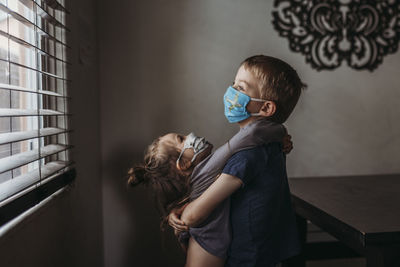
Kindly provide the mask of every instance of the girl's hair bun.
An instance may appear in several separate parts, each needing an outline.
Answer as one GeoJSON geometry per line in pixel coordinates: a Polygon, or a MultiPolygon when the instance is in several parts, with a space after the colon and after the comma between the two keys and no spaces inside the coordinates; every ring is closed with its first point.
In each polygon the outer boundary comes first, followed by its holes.
{"type": "Polygon", "coordinates": [[[129,169],[128,172],[128,179],[127,183],[128,185],[133,187],[145,181],[145,173],[146,175],[145,167],[140,165],[139,166],[135,166],[129,169]]]}

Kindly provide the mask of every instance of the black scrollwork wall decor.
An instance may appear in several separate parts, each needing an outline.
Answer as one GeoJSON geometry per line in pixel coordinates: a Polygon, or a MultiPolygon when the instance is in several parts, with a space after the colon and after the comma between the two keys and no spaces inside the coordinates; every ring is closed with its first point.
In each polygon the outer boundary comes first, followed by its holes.
{"type": "Polygon", "coordinates": [[[382,63],[384,56],[397,51],[400,38],[400,0],[274,0],[273,23],[280,36],[285,37],[289,40],[290,49],[295,52],[299,52],[305,55],[306,61],[314,68],[318,70],[331,70],[340,66],[344,60],[352,68],[359,70],[366,69],[372,71],[382,63]]]}

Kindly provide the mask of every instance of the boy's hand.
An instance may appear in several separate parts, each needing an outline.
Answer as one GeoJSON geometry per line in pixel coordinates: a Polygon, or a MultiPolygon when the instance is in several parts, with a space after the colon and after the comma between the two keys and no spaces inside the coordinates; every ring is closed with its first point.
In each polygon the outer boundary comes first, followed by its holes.
{"type": "Polygon", "coordinates": [[[293,148],[293,144],[291,140],[291,136],[287,134],[288,135],[284,136],[282,143],[283,143],[283,147],[282,151],[286,154],[289,154],[293,148]]]}
{"type": "Polygon", "coordinates": [[[183,211],[187,205],[186,203],[184,206],[177,208],[173,209],[168,216],[168,224],[173,228],[175,233],[177,232],[188,231],[189,227],[185,225],[185,224],[180,218],[180,217],[183,212],[183,211]]]}

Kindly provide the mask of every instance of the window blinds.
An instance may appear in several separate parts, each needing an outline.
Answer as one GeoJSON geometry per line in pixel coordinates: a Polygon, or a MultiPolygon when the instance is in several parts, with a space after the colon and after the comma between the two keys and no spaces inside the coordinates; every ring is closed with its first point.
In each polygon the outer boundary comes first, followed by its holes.
{"type": "Polygon", "coordinates": [[[60,0],[0,0],[0,208],[15,199],[36,189],[54,179],[71,170],[70,145],[69,137],[70,131],[68,106],[69,100],[68,91],[70,87],[69,70],[71,66],[68,55],[71,49],[68,36],[70,31],[66,25],[66,20],[69,13],[66,1],[60,0]]]}

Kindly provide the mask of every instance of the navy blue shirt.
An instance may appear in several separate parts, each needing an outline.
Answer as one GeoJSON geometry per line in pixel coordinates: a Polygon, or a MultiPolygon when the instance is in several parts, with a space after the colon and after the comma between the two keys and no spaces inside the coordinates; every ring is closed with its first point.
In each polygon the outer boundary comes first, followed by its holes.
{"type": "Polygon", "coordinates": [[[272,143],[237,152],[229,159],[222,172],[236,177],[242,180],[243,186],[231,196],[231,211],[232,241],[228,253],[228,258],[225,266],[272,266],[285,259],[299,253],[300,249],[294,212],[291,205],[290,194],[287,178],[285,156],[282,151],[280,143],[272,143]]]}

